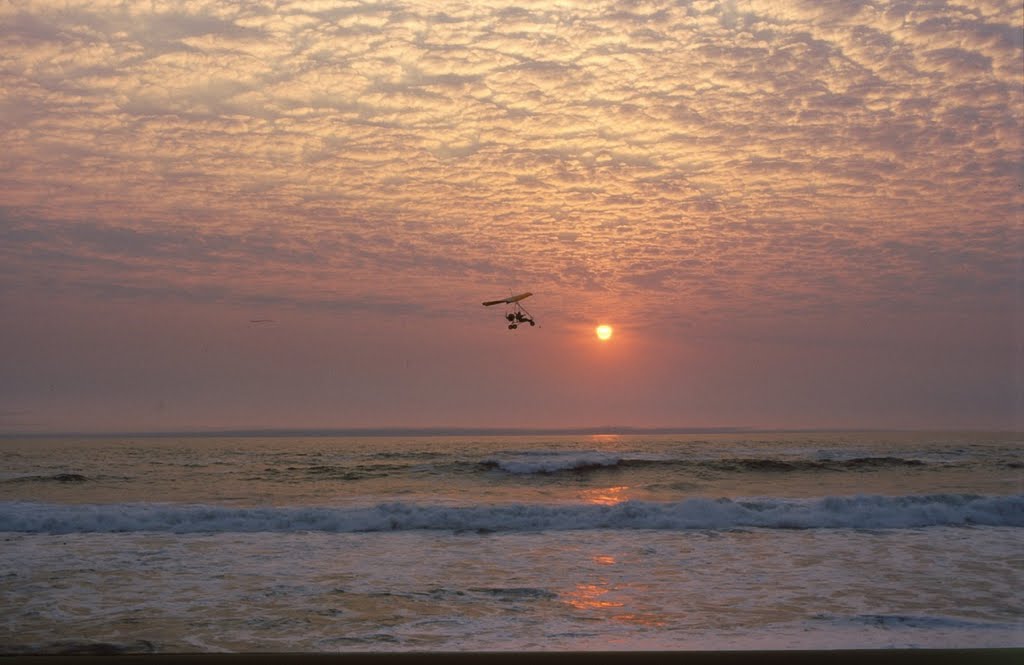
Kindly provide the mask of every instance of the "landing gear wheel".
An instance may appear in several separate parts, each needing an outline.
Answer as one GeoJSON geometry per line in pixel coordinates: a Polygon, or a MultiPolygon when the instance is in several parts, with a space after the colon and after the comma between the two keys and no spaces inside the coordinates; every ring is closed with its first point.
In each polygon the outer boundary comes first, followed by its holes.
{"type": "Polygon", "coordinates": [[[517,327],[517,325],[515,324],[509,324],[508,327],[510,329],[516,329],[517,327]]]}

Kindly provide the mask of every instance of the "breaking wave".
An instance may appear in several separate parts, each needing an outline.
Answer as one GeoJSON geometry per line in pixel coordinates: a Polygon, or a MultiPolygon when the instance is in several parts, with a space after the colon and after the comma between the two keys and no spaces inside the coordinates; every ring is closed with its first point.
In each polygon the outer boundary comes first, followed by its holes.
{"type": "Polygon", "coordinates": [[[0,531],[28,533],[113,533],[130,532],[213,533],[259,532],[330,532],[335,533],[428,530],[491,532],[648,529],[661,530],[727,530],[739,528],[789,529],[894,529],[942,526],[987,526],[1024,527],[1024,495],[994,496],[944,494],[938,495],[829,497],[817,499],[691,499],[667,503],[632,501],[611,505],[504,504],[456,507],[402,503],[388,503],[358,508],[309,507],[238,507],[144,503],[80,505],[14,502],[0,503],[0,531]]]}
{"type": "Polygon", "coordinates": [[[622,465],[625,461],[620,456],[599,452],[587,452],[583,453],[554,453],[528,454],[501,459],[497,458],[485,459],[480,465],[486,469],[497,469],[507,473],[519,475],[540,474],[553,474],[565,471],[585,471],[622,465]]]}
{"type": "Polygon", "coordinates": [[[892,468],[925,467],[927,462],[916,459],[885,456],[877,457],[860,457],[845,459],[822,459],[734,458],[699,460],[676,459],[653,456],[624,456],[600,452],[581,452],[577,453],[540,453],[493,457],[485,460],[479,465],[486,470],[497,470],[516,475],[550,475],[568,472],[577,473],[609,469],[631,469],[649,467],[676,468],[686,470],[725,472],[772,472],[865,471],[892,468]]]}

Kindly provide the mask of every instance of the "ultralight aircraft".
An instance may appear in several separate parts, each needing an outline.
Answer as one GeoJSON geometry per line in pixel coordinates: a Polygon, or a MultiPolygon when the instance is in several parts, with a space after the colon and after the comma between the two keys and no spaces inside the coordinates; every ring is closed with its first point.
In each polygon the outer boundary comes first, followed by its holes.
{"type": "Polygon", "coordinates": [[[531,314],[521,305],[521,301],[533,295],[531,291],[497,300],[486,301],[481,304],[488,307],[500,304],[512,305],[506,310],[505,318],[508,322],[508,329],[516,329],[520,323],[529,323],[530,326],[534,326],[535,322],[531,314]]]}

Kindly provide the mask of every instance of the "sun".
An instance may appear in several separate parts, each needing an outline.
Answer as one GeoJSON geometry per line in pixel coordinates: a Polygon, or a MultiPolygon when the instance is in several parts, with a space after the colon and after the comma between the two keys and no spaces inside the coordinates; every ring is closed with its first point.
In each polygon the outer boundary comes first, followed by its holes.
{"type": "Polygon", "coordinates": [[[595,332],[597,336],[600,340],[605,341],[609,340],[612,336],[613,332],[613,328],[606,324],[601,324],[595,328],[595,332]]]}

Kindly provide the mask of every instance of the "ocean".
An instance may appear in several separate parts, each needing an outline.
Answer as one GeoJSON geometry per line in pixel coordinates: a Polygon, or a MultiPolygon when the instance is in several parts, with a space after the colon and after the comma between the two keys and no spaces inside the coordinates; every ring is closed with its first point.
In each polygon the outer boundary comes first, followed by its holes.
{"type": "Polygon", "coordinates": [[[0,654],[96,649],[131,652],[261,652],[575,650],[701,650],[1024,647],[1024,435],[1015,433],[828,432],[558,435],[38,437],[0,439],[0,605],[0,654]]]}

